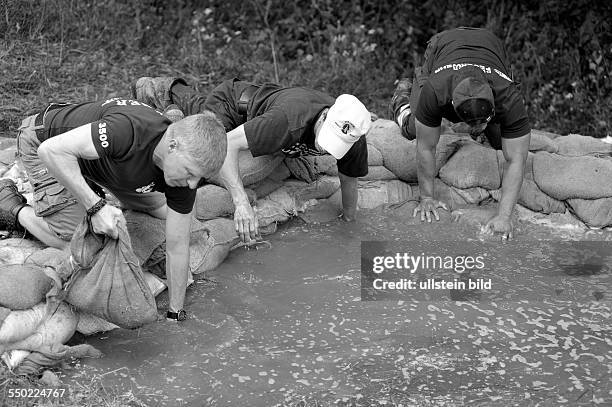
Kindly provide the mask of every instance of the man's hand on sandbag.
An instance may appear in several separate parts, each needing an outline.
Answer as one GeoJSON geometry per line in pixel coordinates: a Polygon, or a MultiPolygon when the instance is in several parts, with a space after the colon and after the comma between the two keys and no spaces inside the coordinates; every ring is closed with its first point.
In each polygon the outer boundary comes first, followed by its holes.
{"type": "Polygon", "coordinates": [[[91,223],[94,233],[99,234],[104,234],[116,239],[118,238],[118,224],[120,223],[125,224],[126,222],[122,212],[119,208],[108,204],[106,204],[91,217],[91,223]]]}
{"type": "Polygon", "coordinates": [[[427,197],[423,196],[413,212],[413,217],[416,217],[419,212],[421,213],[420,219],[423,223],[423,221],[431,222],[432,218],[432,214],[436,221],[439,221],[440,219],[437,208],[441,208],[448,211],[447,205],[443,202],[435,199],[431,197],[427,197]]]}
{"type": "Polygon", "coordinates": [[[481,233],[488,235],[493,235],[497,233],[501,233],[501,240],[505,240],[513,238],[512,230],[513,232],[513,226],[510,217],[505,216],[501,215],[497,215],[488,221],[486,225],[481,228],[481,233]]]}
{"type": "Polygon", "coordinates": [[[246,243],[254,241],[259,234],[259,227],[256,215],[249,202],[236,205],[234,216],[234,220],[236,232],[238,233],[241,240],[246,243]]]}

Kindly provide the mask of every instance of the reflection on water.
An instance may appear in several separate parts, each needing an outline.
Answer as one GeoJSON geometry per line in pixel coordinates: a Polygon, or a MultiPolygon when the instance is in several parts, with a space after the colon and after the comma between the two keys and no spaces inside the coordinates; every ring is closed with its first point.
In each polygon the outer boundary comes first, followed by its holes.
{"type": "Polygon", "coordinates": [[[104,359],[84,359],[69,372],[67,380],[87,383],[93,375],[102,375],[105,386],[131,392],[152,405],[271,406],[316,400],[321,405],[367,405],[387,403],[450,405],[532,405],[544,401],[549,405],[612,404],[612,351],[609,252],[573,244],[565,246],[559,241],[534,244],[533,239],[554,240],[549,231],[523,229],[514,245],[495,245],[481,241],[473,226],[455,223],[415,225],[413,220],[387,212],[371,211],[356,223],[305,224],[297,220],[270,238],[273,247],[249,251],[237,249],[219,269],[201,279],[188,291],[187,305],[191,318],[182,324],[163,321],[135,331],[120,330],[92,337],[86,340],[106,353],[104,359]],[[465,241],[497,260],[485,273],[494,281],[495,290],[452,290],[435,293],[428,299],[405,298],[392,301],[361,301],[361,240],[403,243],[409,240],[419,250],[460,247],[465,241]],[[577,259],[588,266],[577,268],[577,259]],[[450,242],[442,246],[438,240],[450,242]]]}

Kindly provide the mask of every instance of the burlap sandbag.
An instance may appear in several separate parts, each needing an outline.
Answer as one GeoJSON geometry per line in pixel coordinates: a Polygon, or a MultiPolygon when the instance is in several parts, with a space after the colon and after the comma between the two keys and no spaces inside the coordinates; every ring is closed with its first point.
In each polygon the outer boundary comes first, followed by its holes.
{"type": "Polygon", "coordinates": [[[324,175],[312,183],[307,183],[303,181],[293,180],[289,180],[285,181],[284,186],[288,193],[294,197],[297,204],[303,203],[311,199],[323,199],[327,198],[337,191],[340,187],[340,181],[338,177],[324,175]]]}
{"type": "Polygon", "coordinates": [[[221,218],[203,221],[201,228],[192,232],[191,240],[197,253],[191,253],[199,260],[192,268],[192,273],[197,274],[213,270],[219,266],[226,258],[231,250],[239,241],[239,237],[235,229],[234,221],[229,219],[221,218]]]}
{"type": "Polygon", "coordinates": [[[600,155],[612,155],[612,144],[608,144],[596,138],[583,136],[576,134],[569,134],[569,135],[556,138],[553,142],[557,145],[558,154],[568,156],[600,155]]]}
{"type": "Polygon", "coordinates": [[[576,198],[581,199],[595,199],[612,197],[612,161],[589,156],[575,157],[569,157],[543,152],[535,154],[533,166],[534,179],[539,188],[548,195],[558,200],[564,200],[576,198]]]}
{"type": "Polygon", "coordinates": [[[269,177],[250,186],[254,192],[257,198],[258,199],[262,198],[283,186],[284,182],[269,177]]]}
{"type": "Polygon", "coordinates": [[[612,197],[604,198],[591,200],[585,199],[569,199],[566,201],[572,213],[590,227],[599,228],[612,226],[612,197]]]}
{"type": "Polygon", "coordinates": [[[29,309],[25,310],[15,310],[6,315],[3,322],[0,326],[0,344],[5,344],[19,341],[32,335],[47,316],[48,310],[47,305],[43,302],[42,302],[29,309]]]}
{"type": "Polygon", "coordinates": [[[238,158],[240,172],[243,183],[244,186],[248,186],[264,179],[270,175],[282,162],[284,158],[282,154],[265,155],[257,157],[253,157],[249,150],[241,151],[238,158]]]}
{"type": "Polygon", "coordinates": [[[532,132],[530,138],[529,151],[535,152],[542,151],[553,153],[555,153],[558,151],[558,147],[554,140],[542,133],[538,132],[532,132]]]}
{"type": "MultiPolygon", "coordinates": [[[[517,202],[521,205],[533,211],[547,214],[554,213],[564,213],[566,209],[564,203],[553,198],[547,195],[539,189],[536,183],[532,180],[524,178],[517,202]]],[[[491,195],[495,200],[499,202],[502,194],[501,189],[491,191],[491,195]]]]}
{"type": "MultiPolygon", "coordinates": [[[[207,184],[198,189],[196,198],[195,209],[196,218],[200,220],[206,220],[226,216],[234,215],[235,207],[231,195],[225,188],[212,184],[207,184]]],[[[246,188],[245,191],[251,203],[255,202],[256,194],[252,189],[246,188]]]]}
{"type": "MultiPolygon", "coordinates": [[[[367,142],[381,152],[384,166],[392,172],[401,180],[407,182],[417,182],[416,140],[410,141],[401,136],[401,131],[395,122],[388,120],[379,119],[372,124],[372,127],[368,135],[367,142]]],[[[459,147],[459,141],[464,138],[455,134],[442,134],[436,148],[436,176],[439,170],[459,147]]]]}
{"type": "Polygon", "coordinates": [[[383,162],[384,163],[382,154],[375,146],[371,144],[367,144],[368,158],[368,166],[372,167],[373,166],[383,166],[383,162]]]}
{"type": "Polygon", "coordinates": [[[484,147],[475,143],[467,143],[460,148],[448,161],[441,169],[439,173],[440,178],[447,184],[462,189],[476,187],[481,187],[490,190],[500,188],[501,180],[496,151],[490,148],[484,147]]]}
{"type": "Polygon", "coordinates": [[[38,251],[42,250],[45,246],[40,243],[40,242],[32,240],[20,238],[9,238],[5,239],[0,239],[0,264],[22,264],[28,256],[38,251]]]}
{"type": "Polygon", "coordinates": [[[43,267],[30,264],[26,265],[18,264],[12,265],[0,265],[0,306],[15,310],[23,310],[31,308],[45,299],[46,295],[53,286],[53,280],[46,275],[43,267]]]}
{"type": "Polygon", "coordinates": [[[390,180],[397,179],[397,176],[392,172],[382,165],[376,166],[369,166],[367,175],[358,179],[363,181],[372,180],[390,180]]]}
{"type": "Polygon", "coordinates": [[[478,204],[486,199],[490,196],[489,192],[483,188],[478,187],[463,189],[456,188],[446,184],[440,178],[434,178],[434,194],[435,198],[447,204],[450,210],[453,210],[459,207],[472,204],[478,204]]]}
{"type": "Polygon", "coordinates": [[[132,248],[129,234],[125,226],[118,224],[119,236],[117,240],[107,236],[101,237],[94,234],[86,217],[75,231],[70,245],[72,255],[79,266],[64,288],[66,292],[66,301],[74,305],[78,310],[92,313],[123,328],[135,328],[157,320],[157,309],[155,300],[144,279],[139,261],[132,248]]]}
{"type": "MultiPolygon", "coordinates": [[[[371,209],[379,206],[385,204],[399,203],[413,197],[413,192],[409,184],[399,180],[392,180],[388,181],[358,181],[358,198],[357,207],[361,209],[371,209]]],[[[337,206],[341,206],[341,192],[339,189],[335,194],[330,197],[328,201],[337,206]]]]}

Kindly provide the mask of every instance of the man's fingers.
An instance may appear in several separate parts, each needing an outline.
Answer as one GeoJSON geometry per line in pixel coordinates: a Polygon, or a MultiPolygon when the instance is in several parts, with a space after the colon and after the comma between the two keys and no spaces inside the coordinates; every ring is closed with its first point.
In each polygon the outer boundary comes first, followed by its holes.
{"type": "Polygon", "coordinates": [[[447,205],[443,202],[440,201],[439,203],[439,207],[443,208],[444,210],[448,210],[448,209],[447,205]]]}
{"type": "Polygon", "coordinates": [[[438,212],[438,210],[437,212],[434,208],[432,211],[432,212],[434,216],[436,221],[439,221],[440,219],[438,212]]]}
{"type": "Polygon", "coordinates": [[[414,210],[413,213],[413,218],[417,216],[417,214],[421,209],[419,205],[417,205],[414,210]]]}

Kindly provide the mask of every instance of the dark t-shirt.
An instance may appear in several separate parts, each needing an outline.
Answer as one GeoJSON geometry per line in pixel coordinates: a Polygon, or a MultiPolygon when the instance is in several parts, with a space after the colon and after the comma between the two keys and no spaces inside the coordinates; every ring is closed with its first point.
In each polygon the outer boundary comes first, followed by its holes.
{"type": "Polygon", "coordinates": [[[422,69],[430,75],[423,85],[415,111],[415,117],[426,126],[434,127],[440,126],[443,117],[453,122],[461,122],[452,105],[452,92],[457,83],[463,69],[480,69],[493,90],[495,109],[495,115],[491,123],[499,123],[501,128],[501,137],[506,138],[515,138],[528,134],[531,130],[523,98],[512,79],[505,50],[500,40],[492,33],[482,29],[462,28],[445,31],[438,34],[429,58],[422,69]]]}
{"type": "Polygon", "coordinates": [[[177,212],[184,214],[191,212],[197,192],[186,187],[171,187],[166,185],[163,172],[153,161],[153,152],[171,122],[160,113],[147,105],[136,101],[116,98],[103,101],[70,105],[48,112],[45,118],[45,128],[50,138],[91,122],[92,141],[100,158],[93,160],[78,159],[82,174],[87,178],[115,192],[126,191],[141,193],[156,191],[165,193],[168,206],[177,212]]]}
{"type": "MultiPolygon", "coordinates": [[[[248,103],[246,119],[237,112],[237,105],[242,89],[252,84],[235,80],[229,80],[217,87],[207,98],[205,108],[214,112],[229,131],[243,124],[250,152],[256,157],[281,151],[291,157],[302,155],[316,154],[314,125],[320,113],[325,109],[333,105],[335,99],[327,94],[314,90],[300,87],[284,88],[274,84],[262,84],[248,103]]],[[[364,177],[368,172],[366,139],[362,136],[337,163],[339,172],[350,177],[364,177]]]]}

